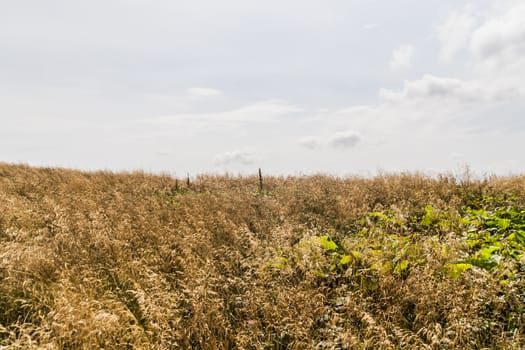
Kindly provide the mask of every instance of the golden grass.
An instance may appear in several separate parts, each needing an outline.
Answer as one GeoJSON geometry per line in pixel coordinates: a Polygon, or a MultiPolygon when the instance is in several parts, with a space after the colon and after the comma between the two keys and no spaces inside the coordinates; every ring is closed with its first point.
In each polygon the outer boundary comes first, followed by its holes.
{"type": "Polygon", "coordinates": [[[465,240],[467,228],[461,220],[467,206],[487,196],[510,197],[514,206],[525,207],[525,176],[476,180],[446,176],[431,178],[418,174],[384,175],[369,179],[320,176],[264,178],[264,191],[258,191],[258,177],[199,176],[188,189],[184,181],[141,173],[117,174],[106,172],[91,173],[0,164],[0,349],[446,349],[525,349],[525,261],[503,262],[498,271],[474,267],[453,278],[447,270],[453,264],[464,260],[470,249],[465,240]],[[421,224],[427,204],[432,206],[441,223],[421,224]],[[323,240],[333,242],[338,248],[323,247],[323,240]]]}

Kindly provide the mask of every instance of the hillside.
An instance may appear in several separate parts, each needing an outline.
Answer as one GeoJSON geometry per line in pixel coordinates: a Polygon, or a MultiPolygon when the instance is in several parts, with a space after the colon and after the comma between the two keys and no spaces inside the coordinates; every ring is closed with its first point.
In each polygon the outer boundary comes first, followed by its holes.
{"type": "Polygon", "coordinates": [[[525,348],[525,177],[492,178],[482,181],[444,176],[435,179],[416,174],[385,175],[369,179],[356,178],[340,179],[324,176],[266,178],[260,191],[257,177],[200,176],[188,186],[183,180],[138,173],[85,172],[0,164],[0,349],[438,349],[525,348]]]}

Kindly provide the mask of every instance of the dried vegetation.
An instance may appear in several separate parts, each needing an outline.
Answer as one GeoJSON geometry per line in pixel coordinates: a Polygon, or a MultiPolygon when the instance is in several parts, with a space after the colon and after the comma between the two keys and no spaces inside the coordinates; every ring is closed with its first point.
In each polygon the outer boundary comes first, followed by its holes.
{"type": "Polygon", "coordinates": [[[371,179],[319,177],[266,178],[261,192],[257,177],[200,176],[190,185],[167,176],[81,172],[0,164],[0,349],[446,349],[525,349],[525,208],[525,177],[492,178],[483,180],[446,176],[431,178],[416,174],[383,175],[371,179]]]}

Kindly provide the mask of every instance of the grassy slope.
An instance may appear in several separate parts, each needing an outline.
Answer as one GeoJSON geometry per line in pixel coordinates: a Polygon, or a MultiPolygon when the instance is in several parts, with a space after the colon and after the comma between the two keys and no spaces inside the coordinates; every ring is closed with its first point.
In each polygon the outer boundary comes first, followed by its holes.
{"type": "Polygon", "coordinates": [[[455,181],[451,178],[431,179],[418,175],[395,175],[364,179],[336,179],[328,177],[266,178],[263,193],[259,193],[257,178],[200,177],[189,188],[171,178],[137,173],[129,174],[93,173],[0,164],[0,348],[91,349],[95,348],[144,349],[200,348],[205,349],[406,349],[524,348],[525,260],[519,253],[523,246],[514,243],[511,257],[508,252],[509,233],[519,230],[519,217],[513,217],[512,225],[492,231],[485,219],[465,208],[488,208],[487,217],[500,210],[525,208],[525,177],[493,179],[483,182],[455,181]],[[482,261],[479,254],[489,245],[487,235],[501,243],[482,261]],[[483,235],[484,243],[471,243],[483,235]]]}

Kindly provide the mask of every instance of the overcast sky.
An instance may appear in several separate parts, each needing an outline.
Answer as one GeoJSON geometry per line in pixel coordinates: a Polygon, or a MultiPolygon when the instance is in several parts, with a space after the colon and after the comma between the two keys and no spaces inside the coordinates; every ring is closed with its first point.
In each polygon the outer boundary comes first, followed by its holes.
{"type": "Polygon", "coordinates": [[[525,2],[521,0],[316,0],[190,0],[45,0],[0,1],[0,161],[86,169],[141,170],[179,175],[215,172],[249,173],[261,166],[267,173],[296,175],[317,172],[337,174],[372,174],[378,171],[451,171],[466,163],[479,172],[502,174],[525,172],[525,2]]]}

